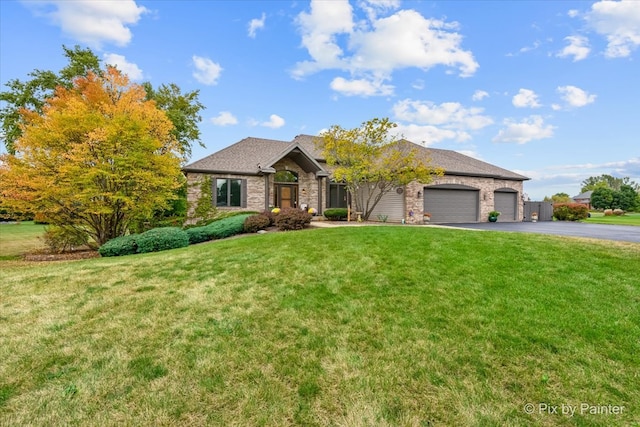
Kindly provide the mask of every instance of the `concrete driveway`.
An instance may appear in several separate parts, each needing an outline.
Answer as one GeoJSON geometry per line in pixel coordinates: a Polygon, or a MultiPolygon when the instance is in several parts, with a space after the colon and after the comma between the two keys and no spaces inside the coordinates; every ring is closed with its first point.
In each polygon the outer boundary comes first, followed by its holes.
{"type": "Polygon", "coordinates": [[[494,223],[464,223],[438,224],[455,227],[484,230],[508,231],[571,236],[607,240],[622,241],[640,243],[640,227],[634,226],[629,226],[585,223],[561,221],[546,221],[534,223],[530,222],[498,222],[494,223]]]}

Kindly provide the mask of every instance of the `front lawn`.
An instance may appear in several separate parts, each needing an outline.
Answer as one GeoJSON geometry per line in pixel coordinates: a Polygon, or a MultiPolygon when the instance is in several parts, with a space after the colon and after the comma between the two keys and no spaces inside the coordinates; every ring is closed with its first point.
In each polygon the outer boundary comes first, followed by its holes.
{"type": "Polygon", "coordinates": [[[591,217],[583,222],[604,224],[627,225],[640,226],[640,213],[626,213],[625,215],[619,216],[612,215],[608,216],[604,216],[603,212],[591,212],[591,217]]]}
{"type": "Polygon", "coordinates": [[[45,226],[31,222],[22,222],[18,223],[0,223],[0,260],[4,259],[15,258],[24,253],[44,248],[44,241],[41,237],[44,235],[45,226]]]}
{"type": "Polygon", "coordinates": [[[640,245],[547,236],[403,226],[349,227],[256,235],[151,254],[47,264],[6,261],[0,264],[0,425],[156,425],[285,426],[574,425],[592,426],[633,425],[640,421],[640,279],[640,245]],[[591,413],[584,405],[611,406],[608,413],[591,413]],[[571,416],[562,413],[562,407],[577,409],[571,416]]]}

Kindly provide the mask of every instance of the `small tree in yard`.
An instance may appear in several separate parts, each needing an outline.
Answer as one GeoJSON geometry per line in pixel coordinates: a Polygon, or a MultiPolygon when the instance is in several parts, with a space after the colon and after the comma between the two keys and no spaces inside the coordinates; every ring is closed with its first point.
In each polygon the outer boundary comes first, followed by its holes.
{"type": "Polygon", "coordinates": [[[176,191],[181,185],[180,163],[182,151],[174,136],[172,123],[153,101],[147,101],[145,90],[139,85],[130,84],[127,78],[114,68],[110,67],[99,75],[92,72],[75,80],[73,88],[57,87],[54,97],[47,99],[42,111],[24,109],[20,111],[23,124],[21,134],[14,142],[15,154],[4,155],[0,160],[0,190],[4,205],[18,211],[42,213],[53,225],[69,227],[90,237],[99,245],[113,238],[126,234],[132,222],[148,219],[156,210],[168,208],[168,202],[176,197],[176,191]]]}
{"type": "Polygon", "coordinates": [[[383,196],[397,187],[406,185],[415,180],[426,184],[432,181],[434,176],[442,176],[442,169],[431,166],[428,158],[413,144],[390,135],[390,130],[398,126],[387,118],[375,118],[354,129],[344,129],[336,125],[321,134],[318,139],[318,144],[328,165],[335,166],[333,176],[336,181],[345,183],[347,189],[351,195],[357,211],[362,213],[362,219],[367,220],[383,196]]]}

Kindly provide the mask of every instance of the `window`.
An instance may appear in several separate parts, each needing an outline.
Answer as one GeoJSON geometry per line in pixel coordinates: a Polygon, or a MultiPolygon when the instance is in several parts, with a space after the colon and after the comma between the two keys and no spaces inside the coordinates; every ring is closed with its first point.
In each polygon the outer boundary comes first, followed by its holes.
{"type": "Polygon", "coordinates": [[[329,208],[347,208],[347,192],[345,184],[341,183],[331,182],[329,184],[329,193],[327,199],[329,208]]]}
{"type": "Polygon", "coordinates": [[[293,183],[297,183],[298,181],[298,177],[297,173],[291,171],[285,170],[280,170],[282,171],[277,171],[274,176],[274,182],[293,183]]]}
{"type": "Polygon", "coordinates": [[[215,179],[216,195],[216,206],[221,207],[244,207],[243,198],[243,187],[245,187],[244,180],[240,179],[215,179]]]}

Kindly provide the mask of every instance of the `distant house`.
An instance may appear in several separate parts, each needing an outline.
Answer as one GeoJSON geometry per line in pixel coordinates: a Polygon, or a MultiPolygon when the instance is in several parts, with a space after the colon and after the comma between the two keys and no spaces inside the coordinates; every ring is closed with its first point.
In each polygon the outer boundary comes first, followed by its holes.
{"type": "Polygon", "coordinates": [[[586,191],[574,197],[573,198],[574,202],[587,205],[587,206],[590,210],[592,208],[591,203],[591,196],[593,192],[594,191],[586,191]]]}
{"type": "MultiPolygon", "coordinates": [[[[189,182],[188,200],[191,212],[201,196],[201,186],[205,179],[210,180],[215,205],[220,209],[260,211],[274,207],[315,208],[320,215],[327,208],[346,207],[347,195],[344,184],[332,180],[331,170],[315,145],[316,137],[309,135],[298,135],[291,141],[283,141],[249,137],[182,168],[189,182]]],[[[369,218],[374,221],[378,215],[386,215],[389,221],[399,221],[403,219],[410,223],[423,222],[423,213],[430,212],[432,222],[446,223],[487,221],[488,211],[497,210],[501,212],[500,221],[521,221],[523,216],[523,182],[530,178],[450,150],[427,148],[409,142],[425,152],[434,166],[439,166],[445,170],[445,175],[428,184],[413,182],[406,186],[397,188],[384,196],[369,218]]]]}

